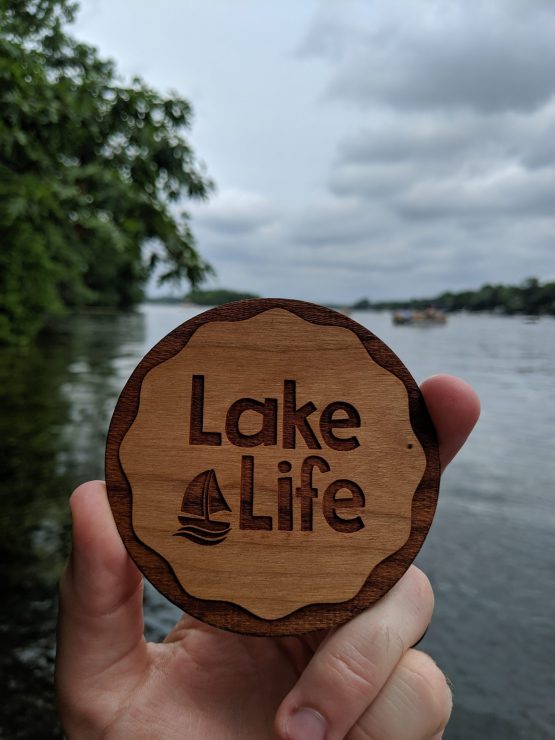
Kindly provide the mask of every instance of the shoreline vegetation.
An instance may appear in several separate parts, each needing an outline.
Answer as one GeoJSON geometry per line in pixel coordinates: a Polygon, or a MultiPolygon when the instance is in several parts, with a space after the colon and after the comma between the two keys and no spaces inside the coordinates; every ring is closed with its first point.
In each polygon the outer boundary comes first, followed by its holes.
{"type": "Polygon", "coordinates": [[[0,345],[27,347],[51,321],[88,309],[127,310],[141,302],[149,276],[155,276],[159,284],[178,284],[185,279],[193,288],[215,272],[198,251],[187,209],[189,202],[206,200],[215,187],[188,140],[193,115],[190,101],[178,95],[161,93],[138,77],[126,81],[114,62],[101,56],[96,48],[73,37],[70,30],[79,6],[72,0],[42,0],[38,2],[0,3],[0,151],[0,345]]]}
{"type": "Polygon", "coordinates": [[[398,310],[403,309],[422,310],[432,306],[446,313],[451,313],[459,311],[496,313],[502,315],[555,316],[555,282],[541,283],[538,278],[532,277],[517,285],[495,284],[485,284],[478,289],[455,292],[446,291],[433,297],[373,302],[364,297],[352,305],[352,310],[398,310]]]}
{"type": "MultiPolygon", "coordinates": [[[[358,311],[374,310],[379,311],[388,310],[392,311],[404,309],[423,310],[432,306],[448,314],[459,311],[496,313],[502,315],[555,316],[555,282],[541,282],[538,278],[532,277],[517,285],[495,284],[486,284],[478,289],[454,292],[446,291],[433,297],[383,301],[372,301],[364,297],[350,305],[342,304],[328,304],[330,308],[347,309],[358,311]]],[[[240,292],[224,288],[206,290],[194,289],[182,297],[147,297],[145,302],[149,303],[212,306],[222,305],[231,301],[258,298],[256,294],[240,292]]]]}

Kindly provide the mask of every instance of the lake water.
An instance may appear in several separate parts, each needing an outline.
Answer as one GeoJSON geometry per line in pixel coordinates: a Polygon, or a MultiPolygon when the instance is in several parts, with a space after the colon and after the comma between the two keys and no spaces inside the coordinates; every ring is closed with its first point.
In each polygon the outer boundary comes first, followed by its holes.
{"type": "MultiPolygon", "coordinates": [[[[483,416],[468,444],[444,476],[436,519],[417,562],[428,573],[436,592],[436,613],[421,647],[431,653],[454,684],[455,708],[446,739],[539,740],[555,737],[555,320],[545,318],[530,324],[523,318],[453,315],[446,326],[429,328],[394,327],[387,313],[357,313],[352,317],[372,330],[398,354],[418,381],[439,371],[460,375],[474,386],[482,398],[483,416]]],[[[51,682],[54,642],[56,580],[69,548],[68,494],[78,482],[102,476],[105,433],[118,395],[126,379],[145,352],[164,335],[195,312],[188,308],[149,305],[132,315],[92,315],[73,318],[28,353],[5,351],[0,355],[2,462],[0,517],[0,564],[3,594],[0,605],[0,671],[3,701],[0,710],[0,738],[61,738],[54,713],[51,682]]],[[[146,621],[149,637],[161,637],[178,612],[151,588],[146,595],[146,621]]]]}

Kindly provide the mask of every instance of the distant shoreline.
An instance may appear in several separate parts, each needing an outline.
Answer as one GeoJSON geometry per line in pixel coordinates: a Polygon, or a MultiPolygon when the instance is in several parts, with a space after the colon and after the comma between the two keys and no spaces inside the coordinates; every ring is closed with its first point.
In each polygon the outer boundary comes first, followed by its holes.
{"type": "MultiPolygon", "coordinates": [[[[324,305],[340,310],[368,311],[392,311],[404,309],[420,310],[433,306],[447,313],[464,311],[474,313],[485,313],[501,315],[555,316],[555,282],[542,282],[534,276],[517,285],[486,284],[476,290],[454,292],[446,291],[433,297],[383,301],[372,301],[365,297],[351,304],[334,302],[334,303],[323,302],[324,305]]],[[[182,297],[169,296],[155,297],[146,297],[143,302],[151,304],[198,306],[200,308],[221,305],[235,300],[259,298],[259,295],[224,289],[201,290],[197,289],[182,297]]]]}
{"type": "Polygon", "coordinates": [[[533,277],[518,285],[486,284],[477,290],[471,290],[455,292],[447,291],[433,297],[416,299],[373,302],[365,298],[353,304],[353,310],[398,310],[405,309],[420,310],[433,306],[447,313],[462,311],[474,313],[490,313],[502,315],[555,316],[555,282],[541,283],[537,278],[533,277]]]}

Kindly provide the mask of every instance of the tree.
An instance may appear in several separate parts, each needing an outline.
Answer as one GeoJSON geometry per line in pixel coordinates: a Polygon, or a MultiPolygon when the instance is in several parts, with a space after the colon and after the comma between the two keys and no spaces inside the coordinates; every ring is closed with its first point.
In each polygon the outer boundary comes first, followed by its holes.
{"type": "MultiPolygon", "coordinates": [[[[373,303],[371,307],[377,310],[386,309],[400,309],[408,306],[413,309],[422,309],[432,305],[436,306],[448,312],[464,310],[473,312],[492,311],[509,315],[519,314],[542,315],[550,315],[555,316],[555,282],[541,283],[536,277],[529,277],[521,285],[486,284],[477,290],[456,292],[448,291],[431,298],[411,299],[403,301],[389,301],[373,303]]],[[[353,308],[360,308],[366,301],[362,300],[354,304],[353,308]]]]}
{"type": "Polygon", "coordinates": [[[92,305],[128,307],[140,300],[146,279],[155,269],[161,282],[186,279],[195,287],[212,270],[196,251],[187,213],[178,207],[184,198],[205,199],[213,186],[198,163],[184,135],[191,123],[190,103],[176,95],[164,96],[135,77],[128,86],[120,82],[113,62],[101,59],[95,48],[71,38],[64,28],[75,16],[77,5],[67,0],[0,0],[0,341],[17,342],[34,336],[49,315],[62,312],[65,308],[92,305]]]}
{"type": "Polygon", "coordinates": [[[355,310],[359,310],[364,311],[372,309],[372,305],[368,298],[363,298],[354,303],[352,307],[354,311],[355,310]]]}
{"type": "Polygon", "coordinates": [[[211,290],[204,290],[194,289],[185,296],[184,300],[202,306],[216,306],[238,300],[255,299],[260,296],[247,292],[241,292],[223,288],[216,288],[211,290]]]}

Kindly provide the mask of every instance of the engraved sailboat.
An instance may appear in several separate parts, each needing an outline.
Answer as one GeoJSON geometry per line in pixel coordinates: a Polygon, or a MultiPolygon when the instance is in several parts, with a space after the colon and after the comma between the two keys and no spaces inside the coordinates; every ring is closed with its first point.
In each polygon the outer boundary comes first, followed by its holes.
{"type": "Polygon", "coordinates": [[[211,515],[224,511],[231,511],[220,489],[214,469],[210,469],[199,474],[189,483],[184,494],[181,509],[178,519],[182,526],[174,535],[184,537],[197,544],[210,545],[222,543],[231,528],[228,522],[211,520],[211,515]]]}

